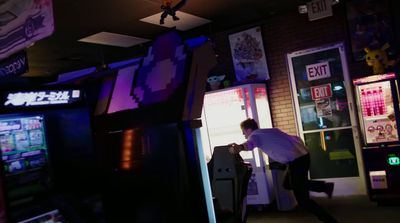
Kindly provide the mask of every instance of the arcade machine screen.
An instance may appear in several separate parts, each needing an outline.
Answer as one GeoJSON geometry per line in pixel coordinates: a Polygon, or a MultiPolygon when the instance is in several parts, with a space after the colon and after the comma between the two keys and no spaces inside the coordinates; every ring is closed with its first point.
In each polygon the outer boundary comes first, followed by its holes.
{"type": "Polygon", "coordinates": [[[34,115],[30,116],[18,116],[0,118],[0,147],[6,182],[6,194],[10,201],[28,196],[33,193],[39,192],[43,184],[43,180],[47,180],[47,173],[46,169],[47,159],[47,149],[45,137],[44,117],[41,115],[34,115]]]}

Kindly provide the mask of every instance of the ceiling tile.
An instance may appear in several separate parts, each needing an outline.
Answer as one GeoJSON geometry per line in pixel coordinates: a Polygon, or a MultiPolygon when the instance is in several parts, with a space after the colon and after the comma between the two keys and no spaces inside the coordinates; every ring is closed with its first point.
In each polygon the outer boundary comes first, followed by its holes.
{"type": "Polygon", "coordinates": [[[163,25],[160,25],[160,20],[162,12],[140,19],[140,21],[153,24],[170,28],[175,27],[179,30],[184,31],[203,25],[211,22],[210,20],[193,15],[179,11],[176,11],[176,16],[180,19],[176,21],[173,21],[172,17],[169,15],[166,17],[163,25]]]}
{"type": "Polygon", "coordinates": [[[130,36],[119,34],[107,32],[102,32],[83,38],[77,41],[83,42],[99,44],[114,46],[125,47],[130,47],[150,41],[150,40],[142,38],[130,36]]]}

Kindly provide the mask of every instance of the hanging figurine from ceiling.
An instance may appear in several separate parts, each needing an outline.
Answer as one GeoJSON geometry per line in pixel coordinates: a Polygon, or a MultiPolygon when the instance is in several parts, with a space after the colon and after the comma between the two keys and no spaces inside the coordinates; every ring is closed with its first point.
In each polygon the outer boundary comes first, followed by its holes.
{"type": "Polygon", "coordinates": [[[161,8],[163,11],[161,15],[160,22],[161,25],[165,23],[164,22],[165,18],[169,15],[173,17],[171,18],[175,21],[179,20],[179,17],[176,16],[176,11],[180,9],[186,2],[186,0],[181,0],[174,6],[172,6],[174,0],[162,0],[162,3],[161,8]]]}

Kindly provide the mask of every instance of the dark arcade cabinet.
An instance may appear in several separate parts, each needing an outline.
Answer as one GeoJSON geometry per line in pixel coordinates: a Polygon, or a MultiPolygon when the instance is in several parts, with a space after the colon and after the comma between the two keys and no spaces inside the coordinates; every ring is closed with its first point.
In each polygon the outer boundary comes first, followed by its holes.
{"type": "Polygon", "coordinates": [[[95,124],[95,143],[99,150],[102,162],[104,205],[104,210],[106,222],[140,222],[152,223],[175,222],[215,222],[214,212],[210,211],[211,193],[207,194],[205,190],[210,181],[205,181],[204,174],[200,162],[201,157],[196,139],[196,131],[201,125],[200,118],[208,71],[216,64],[215,55],[210,44],[206,38],[198,38],[183,42],[177,32],[170,32],[156,39],[148,51],[148,55],[139,63],[120,69],[115,77],[104,79],[96,109],[95,124]]]}
{"type": "Polygon", "coordinates": [[[83,199],[96,191],[95,178],[95,165],[90,116],[86,106],[85,94],[81,89],[65,87],[41,87],[41,88],[4,91],[0,93],[1,112],[0,117],[0,145],[2,161],[1,185],[4,199],[0,195],[0,201],[4,207],[0,222],[31,222],[25,220],[36,218],[45,219],[56,218],[61,222],[84,222],[79,210],[82,206],[75,206],[75,202],[82,203],[83,199]]]}
{"type": "Polygon", "coordinates": [[[245,163],[241,156],[238,154],[234,155],[229,152],[229,146],[216,146],[214,150],[212,157],[208,165],[212,191],[214,202],[213,201],[216,214],[217,223],[245,223],[247,220],[247,207],[246,200],[248,183],[252,173],[252,167],[250,163],[245,163]]]}

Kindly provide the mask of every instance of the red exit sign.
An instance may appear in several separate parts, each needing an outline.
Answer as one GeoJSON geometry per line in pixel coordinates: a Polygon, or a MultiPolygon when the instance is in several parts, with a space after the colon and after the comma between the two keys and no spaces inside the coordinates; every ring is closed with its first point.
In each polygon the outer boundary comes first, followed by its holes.
{"type": "Polygon", "coordinates": [[[332,97],[332,93],[331,84],[327,84],[323,85],[315,86],[311,87],[311,92],[312,100],[315,100],[324,98],[328,98],[332,97]]]}

